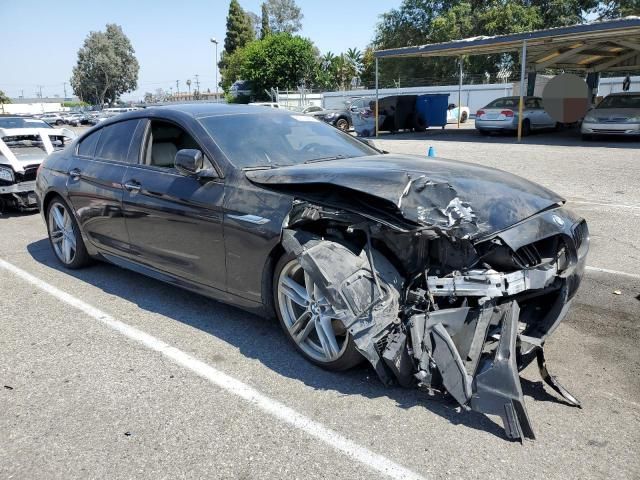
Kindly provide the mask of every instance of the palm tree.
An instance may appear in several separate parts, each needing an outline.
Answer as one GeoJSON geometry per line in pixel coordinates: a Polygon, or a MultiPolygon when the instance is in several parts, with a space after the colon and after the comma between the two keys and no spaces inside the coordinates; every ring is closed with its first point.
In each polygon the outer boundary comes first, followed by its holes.
{"type": "Polygon", "coordinates": [[[362,70],[363,57],[362,52],[355,48],[348,48],[345,55],[348,62],[352,65],[357,76],[362,70]]]}
{"type": "Polygon", "coordinates": [[[336,58],[334,54],[330,51],[321,57],[320,62],[321,66],[324,71],[329,70],[336,58]]]}
{"type": "Polygon", "coordinates": [[[191,79],[187,79],[186,82],[186,83],[188,87],[189,97],[191,94],[191,88],[190,90],[191,84],[191,79]]]}

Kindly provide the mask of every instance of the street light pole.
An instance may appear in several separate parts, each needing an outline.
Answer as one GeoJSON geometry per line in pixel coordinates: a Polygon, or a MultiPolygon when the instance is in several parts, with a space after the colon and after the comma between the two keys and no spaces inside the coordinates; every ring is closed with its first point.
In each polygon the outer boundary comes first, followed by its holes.
{"type": "Polygon", "coordinates": [[[215,60],[214,64],[215,76],[215,92],[216,102],[218,102],[218,46],[218,42],[215,37],[211,37],[210,41],[215,44],[215,60]]]}

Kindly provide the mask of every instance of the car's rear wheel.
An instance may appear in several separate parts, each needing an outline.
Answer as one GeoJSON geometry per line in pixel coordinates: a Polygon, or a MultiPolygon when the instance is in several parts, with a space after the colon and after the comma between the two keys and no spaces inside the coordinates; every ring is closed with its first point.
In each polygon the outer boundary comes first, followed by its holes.
{"type": "Polygon", "coordinates": [[[335,126],[339,129],[346,132],[349,128],[349,124],[347,120],[343,118],[341,118],[336,121],[335,126]]]}
{"type": "Polygon", "coordinates": [[[63,120],[58,120],[54,123],[59,126],[64,124],[63,120]]]}
{"type": "Polygon", "coordinates": [[[58,197],[51,201],[47,210],[47,222],[49,241],[56,256],[63,266],[70,269],[78,269],[88,264],[90,260],[76,221],[69,207],[58,197]]]}
{"type": "Polygon", "coordinates": [[[349,369],[364,360],[356,349],[352,337],[328,301],[322,294],[309,275],[303,269],[295,256],[287,254],[280,259],[276,266],[274,274],[274,301],[277,315],[286,335],[300,353],[309,361],[326,369],[337,371],[349,369]]]}

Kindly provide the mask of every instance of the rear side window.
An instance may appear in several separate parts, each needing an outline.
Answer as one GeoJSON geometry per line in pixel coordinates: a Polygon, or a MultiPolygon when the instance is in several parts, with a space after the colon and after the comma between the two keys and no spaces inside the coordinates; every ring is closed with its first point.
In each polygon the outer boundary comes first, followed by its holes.
{"type": "Polygon", "coordinates": [[[96,158],[125,162],[129,162],[129,148],[139,120],[128,120],[104,127],[96,149],[96,158]]]}
{"type": "Polygon", "coordinates": [[[99,139],[102,132],[102,130],[98,130],[85,138],[80,142],[78,149],[78,155],[83,156],[89,157],[93,157],[99,139]]]}

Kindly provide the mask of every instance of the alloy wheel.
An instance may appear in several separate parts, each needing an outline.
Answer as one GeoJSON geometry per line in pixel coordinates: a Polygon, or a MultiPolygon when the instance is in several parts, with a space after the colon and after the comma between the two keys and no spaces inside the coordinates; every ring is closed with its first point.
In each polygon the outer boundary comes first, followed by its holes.
{"type": "Polygon", "coordinates": [[[59,202],[55,202],[51,207],[49,211],[49,234],[54,251],[61,262],[67,265],[71,264],[76,256],[77,248],[77,240],[73,225],[73,221],[65,206],[59,202]]]}
{"type": "Polygon", "coordinates": [[[284,325],[292,339],[303,352],[316,361],[322,363],[332,362],[340,358],[346,351],[348,344],[348,333],[343,324],[340,317],[319,290],[309,275],[303,269],[295,258],[285,265],[280,274],[277,284],[277,297],[284,325]]]}

